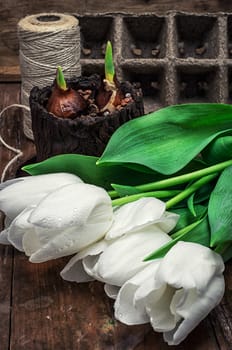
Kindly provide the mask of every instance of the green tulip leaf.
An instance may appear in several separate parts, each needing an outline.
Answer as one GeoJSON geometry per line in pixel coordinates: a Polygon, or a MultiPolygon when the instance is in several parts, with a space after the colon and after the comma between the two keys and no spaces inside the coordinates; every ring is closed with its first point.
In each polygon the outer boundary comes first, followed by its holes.
{"type": "Polygon", "coordinates": [[[187,205],[192,214],[197,216],[196,209],[196,205],[200,203],[203,203],[208,200],[213,189],[215,185],[214,182],[210,182],[201,187],[200,189],[195,192],[189,197],[187,201],[187,205]]]}
{"type": "Polygon", "coordinates": [[[116,130],[112,136],[102,156],[97,162],[98,165],[109,165],[122,164],[124,165],[135,164],[147,167],[151,169],[167,175],[172,174],[183,168],[193,159],[214,139],[222,133],[228,131],[232,131],[232,106],[224,104],[206,104],[197,103],[191,104],[176,105],[164,108],[142,117],[134,119],[126,123],[116,130]]]}
{"type": "Polygon", "coordinates": [[[119,197],[122,197],[135,194],[142,193],[142,190],[137,189],[135,186],[130,186],[115,184],[110,184],[117,193],[119,197]]]}
{"type": "Polygon", "coordinates": [[[178,208],[172,208],[171,211],[179,215],[180,217],[173,231],[172,232],[171,237],[174,238],[178,235],[178,231],[182,230],[184,227],[188,226],[193,223],[201,219],[206,215],[207,211],[207,207],[202,205],[195,205],[194,209],[195,213],[195,215],[192,214],[188,207],[178,208]]]}
{"type": "Polygon", "coordinates": [[[213,250],[222,256],[224,262],[226,262],[232,258],[232,242],[224,242],[222,243],[217,245],[215,249],[213,250]]]}
{"type": "Polygon", "coordinates": [[[203,159],[209,164],[213,164],[230,159],[232,158],[232,136],[230,135],[225,135],[227,136],[222,136],[218,137],[214,140],[203,150],[202,155],[203,159]]]}
{"type": "Polygon", "coordinates": [[[78,176],[85,182],[99,186],[103,187],[108,190],[112,189],[111,184],[113,182],[122,183],[126,185],[135,185],[152,181],[155,177],[151,174],[142,173],[138,171],[121,166],[104,167],[100,167],[96,166],[97,157],[81,155],[77,154],[63,154],[61,155],[54,156],[41,162],[27,165],[22,168],[25,171],[31,175],[35,175],[59,172],[65,172],[72,173],[78,176]]]}
{"type": "Polygon", "coordinates": [[[231,204],[232,192],[231,180],[232,176],[232,166],[225,169],[221,174],[218,180],[214,189],[211,194],[209,201],[208,210],[209,221],[211,232],[211,240],[210,244],[212,248],[218,245],[232,240],[232,202],[231,204]]]}
{"type": "Polygon", "coordinates": [[[189,210],[193,216],[196,216],[195,206],[194,201],[194,197],[195,193],[193,193],[187,200],[187,205],[189,209],[189,210]]]}

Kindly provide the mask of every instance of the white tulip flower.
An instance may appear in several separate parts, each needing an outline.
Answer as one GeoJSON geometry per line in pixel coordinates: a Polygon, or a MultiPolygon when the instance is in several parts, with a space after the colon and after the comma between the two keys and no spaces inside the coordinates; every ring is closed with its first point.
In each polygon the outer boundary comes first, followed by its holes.
{"type": "Polygon", "coordinates": [[[105,282],[105,290],[108,296],[115,298],[120,286],[127,280],[150,263],[143,262],[143,258],[154,250],[157,249],[171,240],[167,233],[174,228],[179,217],[178,215],[171,213],[165,212],[165,203],[155,198],[150,198],[146,197],[124,205],[114,210],[114,215],[113,224],[102,241],[89,247],[72,258],[61,272],[62,278],[69,281],[76,281],[77,283],[94,279],[105,282]]]}
{"type": "Polygon", "coordinates": [[[98,259],[90,256],[83,259],[84,268],[87,273],[88,274],[96,279],[111,285],[117,286],[121,286],[129,279],[151,262],[144,262],[143,259],[153,251],[159,248],[171,240],[169,235],[158,228],[154,225],[150,225],[142,229],[125,235],[117,239],[111,244],[100,254],[98,259]]]}
{"type": "Polygon", "coordinates": [[[137,324],[149,321],[155,331],[164,332],[164,340],[170,345],[179,345],[187,336],[209,313],[221,300],[223,296],[225,286],[223,274],[224,268],[223,258],[208,248],[196,243],[184,242],[178,242],[175,246],[171,248],[164,258],[157,261],[152,264],[124,284],[118,293],[115,305],[115,315],[117,319],[126,324],[137,324]]]}
{"type": "Polygon", "coordinates": [[[154,224],[163,231],[167,233],[171,231],[175,227],[176,223],[179,218],[177,214],[166,212],[166,207],[164,202],[156,198],[152,197],[145,197],[124,205],[118,208],[114,212],[114,221],[112,226],[109,231],[106,235],[106,239],[112,239],[117,238],[123,235],[134,231],[146,227],[151,224],[154,224]]]}
{"type": "Polygon", "coordinates": [[[74,281],[78,283],[93,280],[95,279],[105,283],[105,290],[108,296],[115,297],[115,291],[120,289],[114,287],[120,286],[127,280],[150,263],[143,261],[144,256],[150,253],[153,249],[157,249],[171,240],[171,239],[167,234],[153,226],[149,226],[142,231],[138,231],[123,236],[115,240],[110,240],[104,239],[88,247],[72,258],[61,272],[62,278],[69,281],[74,281]]]}
{"type": "Polygon", "coordinates": [[[130,279],[124,283],[117,293],[116,300],[114,305],[115,313],[115,318],[119,320],[123,323],[127,325],[133,325],[147,323],[149,322],[149,317],[144,306],[140,307],[139,308],[137,304],[135,308],[134,297],[136,292],[143,283],[146,283],[147,291],[148,292],[153,289],[154,277],[156,273],[161,260],[160,259],[156,259],[135,275],[130,279]]]}
{"type": "Polygon", "coordinates": [[[83,181],[75,175],[67,173],[50,173],[52,174],[47,174],[32,176],[23,177],[11,180],[5,182],[0,185],[0,210],[5,214],[7,219],[5,222],[10,222],[21,212],[27,207],[31,205],[36,204],[44,197],[49,193],[58,188],[68,184],[75,183],[79,183],[83,181]]]}
{"type": "Polygon", "coordinates": [[[143,258],[154,250],[157,249],[171,240],[167,233],[174,228],[179,217],[178,215],[171,213],[165,212],[165,203],[155,198],[150,198],[146,197],[119,207],[115,210],[113,223],[101,244],[94,245],[86,250],[74,256],[62,271],[61,276],[66,280],[80,282],[84,280],[96,279],[106,283],[105,290],[108,296],[115,298],[120,286],[149,263],[144,262],[143,258]]]}
{"type": "Polygon", "coordinates": [[[84,268],[83,263],[83,259],[89,256],[94,257],[92,258],[97,259],[98,257],[105,249],[109,244],[109,243],[110,242],[103,239],[93,244],[82,250],[77,254],[70,259],[70,260],[61,272],[60,274],[63,279],[65,280],[79,283],[84,282],[88,282],[94,280],[94,278],[87,274],[84,268]]]}
{"type": "Polygon", "coordinates": [[[76,253],[102,238],[108,230],[112,224],[113,212],[110,198],[105,190],[97,186],[81,183],[74,183],[59,188],[50,193],[35,205],[27,208],[19,215],[17,216],[8,229],[8,240],[17,248],[24,251],[30,258],[30,262],[43,262],[49,260],[76,253]]]}

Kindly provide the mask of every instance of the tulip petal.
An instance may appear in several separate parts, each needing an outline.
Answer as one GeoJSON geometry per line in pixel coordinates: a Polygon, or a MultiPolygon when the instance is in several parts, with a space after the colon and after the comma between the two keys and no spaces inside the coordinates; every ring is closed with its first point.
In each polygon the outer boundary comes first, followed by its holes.
{"type": "Polygon", "coordinates": [[[11,185],[16,183],[21,182],[26,178],[24,177],[20,177],[22,178],[18,178],[10,179],[4,182],[0,183],[0,191],[11,185]]]}
{"type": "Polygon", "coordinates": [[[172,330],[176,326],[177,320],[176,315],[173,315],[169,306],[170,306],[173,297],[175,292],[175,289],[168,285],[163,285],[161,288],[154,290],[146,296],[146,312],[150,317],[150,321],[155,331],[160,332],[172,330]]]}
{"type": "Polygon", "coordinates": [[[34,206],[30,206],[30,207],[24,209],[12,222],[9,228],[8,240],[14,247],[20,251],[24,251],[23,244],[23,238],[24,236],[28,231],[29,235],[33,235],[33,227],[28,221],[28,219],[31,213],[34,208],[34,206]]]}
{"type": "Polygon", "coordinates": [[[102,235],[111,224],[112,218],[112,207],[110,198],[105,190],[99,187],[82,183],[78,183],[76,184],[70,184],[57,189],[42,199],[36,209],[34,210],[29,219],[32,224],[45,228],[52,229],[62,229],[68,227],[66,226],[80,228],[88,222],[89,227],[93,230],[94,226],[101,225],[102,235]]]}
{"type": "Polygon", "coordinates": [[[155,331],[164,332],[164,339],[171,345],[178,345],[191,331],[220,301],[224,292],[224,281],[223,274],[224,265],[221,257],[217,254],[208,248],[196,243],[184,242],[178,242],[161,260],[155,275],[153,289],[151,289],[149,280],[145,281],[137,290],[134,298],[135,306],[139,307],[143,304],[149,317],[151,324],[155,331]]]}
{"type": "Polygon", "coordinates": [[[9,245],[10,243],[8,239],[9,228],[6,229],[1,231],[0,236],[0,244],[2,244],[9,245]]]}
{"type": "Polygon", "coordinates": [[[151,284],[149,290],[153,288],[154,276],[159,264],[159,260],[153,262],[142,270],[129,280],[124,283],[119,292],[117,296],[116,301],[114,305],[115,311],[115,315],[116,319],[125,324],[130,325],[141,324],[149,322],[149,318],[146,312],[145,306],[141,304],[137,303],[135,307],[135,299],[136,293],[140,286],[148,280],[151,284]]]}
{"type": "Polygon", "coordinates": [[[79,283],[94,280],[94,278],[93,278],[87,274],[83,267],[82,261],[84,257],[91,256],[97,256],[104,250],[107,245],[107,243],[103,240],[100,241],[88,247],[77,254],[73,257],[71,259],[60,273],[61,277],[65,280],[79,283]]]}
{"type": "Polygon", "coordinates": [[[25,255],[30,256],[40,250],[42,246],[36,231],[37,231],[32,224],[33,230],[30,230],[26,231],[22,238],[22,246],[25,253],[25,255]]]}
{"type": "Polygon", "coordinates": [[[119,292],[120,288],[120,287],[108,284],[105,284],[104,286],[104,290],[107,296],[112,299],[116,299],[117,296],[119,292]]]}
{"type": "MultiPolygon", "coordinates": [[[[30,262],[41,262],[77,253],[77,252],[102,238],[112,224],[112,220],[113,212],[110,198],[105,190],[97,186],[80,183],[64,186],[51,193],[39,202],[37,206],[32,212],[29,218],[29,222],[35,226],[35,231],[41,246],[37,251],[34,251],[30,258],[30,262]]],[[[31,239],[27,235],[24,240],[24,247],[29,246],[30,243],[27,244],[26,239],[31,239]]],[[[32,245],[36,242],[32,241],[32,245]]]]}
{"type": "Polygon", "coordinates": [[[178,327],[169,332],[164,332],[164,338],[166,342],[170,345],[176,345],[180,344],[195,327],[204,319],[215,306],[219,304],[223,296],[225,287],[224,282],[223,276],[218,276],[210,282],[207,291],[203,295],[199,294],[195,291],[190,291],[183,304],[176,308],[176,312],[182,320],[178,327]],[[194,296],[190,294],[195,294],[194,296]]]}
{"type": "Polygon", "coordinates": [[[173,229],[174,229],[176,225],[178,220],[179,220],[180,216],[177,214],[169,212],[166,211],[162,216],[158,222],[157,221],[157,226],[162,230],[167,233],[168,233],[173,229]]]}
{"type": "MultiPolygon", "coordinates": [[[[96,279],[102,282],[104,282],[104,281],[98,273],[97,270],[98,262],[100,255],[101,254],[96,254],[94,255],[88,255],[85,257],[84,257],[82,262],[83,266],[84,269],[89,276],[92,276],[92,278],[96,279]]],[[[102,242],[102,250],[98,253],[102,253],[107,247],[111,245],[113,241],[105,240],[103,240],[99,242],[99,243],[102,242]]]]}
{"type": "Polygon", "coordinates": [[[80,178],[72,174],[64,173],[55,173],[51,174],[47,174],[34,176],[29,176],[14,180],[9,180],[1,185],[0,198],[0,208],[11,220],[15,218],[20,212],[30,205],[38,203],[45,195],[59,187],[72,183],[78,183],[83,181],[80,178]]]}
{"type": "Polygon", "coordinates": [[[136,230],[141,229],[145,226],[156,222],[160,220],[165,211],[165,203],[158,199],[149,197],[146,197],[130,203],[124,205],[118,208],[114,212],[114,221],[110,229],[106,235],[106,239],[113,239],[122,235],[136,230]]]}
{"type": "MultiPolygon", "coordinates": [[[[100,230],[99,232],[97,224],[94,231],[94,227],[89,228],[89,224],[85,227],[81,227],[79,232],[76,227],[68,227],[67,229],[63,229],[58,232],[55,230],[50,230],[50,235],[54,237],[46,244],[41,246],[38,250],[34,251],[29,260],[35,263],[43,262],[54,259],[74,254],[85,248],[91,244],[94,243],[104,235],[103,231],[100,226],[100,230]]],[[[24,247],[26,250],[26,244],[24,239],[24,247]]],[[[29,237],[26,238],[29,239],[29,237]]]]}
{"type": "Polygon", "coordinates": [[[177,288],[184,288],[186,289],[197,288],[199,292],[204,292],[213,275],[222,273],[224,269],[224,264],[221,257],[210,249],[200,244],[180,241],[174,246],[173,246],[162,261],[156,278],[177,288]]]}
{"type": "Polygon", "coordinates": [[[23,244],[25,251],[30,257],[30,262],[37,263],[43,262],[54,259],[74,254],[81,250],[85,246],[86,238],[85,236],[89,233],[82,230],[80,235],[75,227],[69,227],[69,228],[57,231],[57,229],[51,230],[44,229],[54,238],[50,239],[47,244],[43,245],[39,245],[38,249],[36,249],[36,245],[39,241],[39,237],[37,234],[38,241],[33,237],[29,244],[26,240],[30,239],[29,235],[23,240],[23,244]],[[32,248],[35,243],[35,249],[32,248]],[[32,254],[30,256],[30,249],[32,250],[31,252],[32,254]],[[28,246],[29,251],[26,250],[28,246]]]}
{"type": "Polygon", "coordinates": [[[157,228],[156,225],[151,225],[140,230],[123,236],[119,238],[108,247],[101,255],[96,263],[93,267],[91,272],[94,277],[106,283],[118,286],[122,286],[125,282],[146,266],[152,262],[144,262],[143,258],[152,250],[160,247],[172,239],[165,233],[157,228]],[[130,254],[128,254],[128,246],[130,250],[130,254]]]}

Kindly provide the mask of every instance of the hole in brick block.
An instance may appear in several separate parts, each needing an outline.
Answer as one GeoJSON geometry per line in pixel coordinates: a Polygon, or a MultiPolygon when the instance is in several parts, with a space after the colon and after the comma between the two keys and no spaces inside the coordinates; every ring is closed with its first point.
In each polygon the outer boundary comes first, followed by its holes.
{"type": "Polygon", "coordinates": [[[211,102],[217,102],[218,100],[217,78],[218,72],[216,67],[211,68],[205,67],[196,67],[193,66],[189,67],[182,67],[177,69],[178,98],[178,103],[211,102]]]}
{"type": "Polygon", "coordinates": [[[123,47],[122,53],[123,57],[128,58],[162,58],[165,56],[166,30],[166,23],[165,18],[160,17],[152,15],[154,16],[150,16],[128,17],[124,18],[123,34],[122,49],[123,47]]]}
{"type": "Polygon", "coordinates": [[[217,21],[215,17],[202,16],[192,15],[177,15],[176,19],[177,41],[176,53],[178,57],[186,58],[187,57],[192,57],[200,59],[209,58],[216,58],[218,54],[218,30],[217,21]]]}
{"type": "Polygon", "coordinates": [[[231,58],[232,58],[232,15],[229,15],[227,19],[228,23],[227,21],[227,27],[228,43],[228,57],[231,58]]]}
{"type": "Polygon", "coordinates": [[[231,104],[232,102],[232,68],[231,66],[228,70],[228,103],[231,104]]]}
{"type": "Polygon", "coordinates": [[[105,54],[105,49],[107,41],[110,40],[112,41],[112,35],[113,17],[96,17],[86,16],[79,19],[81,34],[81,58],[89,59],[87,58],[95,59],[104,58],[105,54]]]}
{"type": "Polygon", "coordinates": [[[87,63],[86,59],[83,63],[83,60],[81,60],[82,72],[82,76],[89,76],[96,73],[103,77],[104,75],[104,63],[96,63],[95,65],[94,61],[87,63]]]}
{"type": "Polygon", "coordinates": [[[136,85],[134,86],[141,88],[143,95],[145,113],[148,113],[158,109],[165,105],[165,92],[164,71],[164,67],[145,67],[123,67],[123,80],[127,80],[131,83],[136,85]]]}

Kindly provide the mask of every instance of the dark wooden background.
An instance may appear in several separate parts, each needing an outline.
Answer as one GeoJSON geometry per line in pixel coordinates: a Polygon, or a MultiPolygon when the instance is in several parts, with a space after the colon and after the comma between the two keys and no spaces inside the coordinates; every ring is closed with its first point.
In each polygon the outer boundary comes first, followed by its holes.
{"type": "Polygon", "coordinates": [[[60,12],[82,14],[88,13],[92,14],[97,13],[104,13],[108,12],[113,13],[121,12],[130,13],[151,13],[149,12],[162,13],[172,10],[179,11],[188,11],[201,13],[208,12],[217,12],[219,11],[232,12],[232,2],[228,0],[193,0],[189,1],[185,0],[121,0],[114,1],[100,0],[48,0],[6,0],[8,1],[0,0],[0,81],[19,81],[20,77],[18,55],[17,24],[20,18],[30,14],[55,11],[60,12]]]}
{"type": "MultiPolygon", "coordinates": [[[[60,259],[42,264],[31,264],[25,256],[10,247],[0,245],[0,350],[137,350],[166,350],[170,347],[163,342],[161,334],[154,333],[149,325],[129,327],[121,324],[114,319],[113,312],[113,302],[105,296],[102,284],[97,282],[79,285],[63,281],[58,274],[68,259],[60,259]]],[[[143,13],[150,12],[163,13],[170,10],[196,12],[205,12],[232,11],[232,5],[231,1],[215,0],[188,1],[184,0],[169,1],[129,0],[106,1],[100,0],[56,0],[46,1],[24,0],[16,1],[10,0],[6,1],[0,0],[0,110],[12,103],[20,102],[20,76],[18,56],[18,46],[16,26],[19,19],[29,14],[52,11],[80,14],[114,12],[143,13]]],[[[181,345],[172,348],[180,350],[232,350],[232,263],[227,263],[225,276],[226,280],[226,290],[224,298],[220,304],[191,334],[181,345]]],[[[0,122],[1,134],[8,143],[23,150],[25,156],[8,172],[8,177],[14,177],[21,164],[35,156],[34,144],[23,136],[20,112],[16,109],[9,112],[0,122]]],[[[0,173],[8,160],[12,158],[13,153],[0,146],[0,173]]]]}

